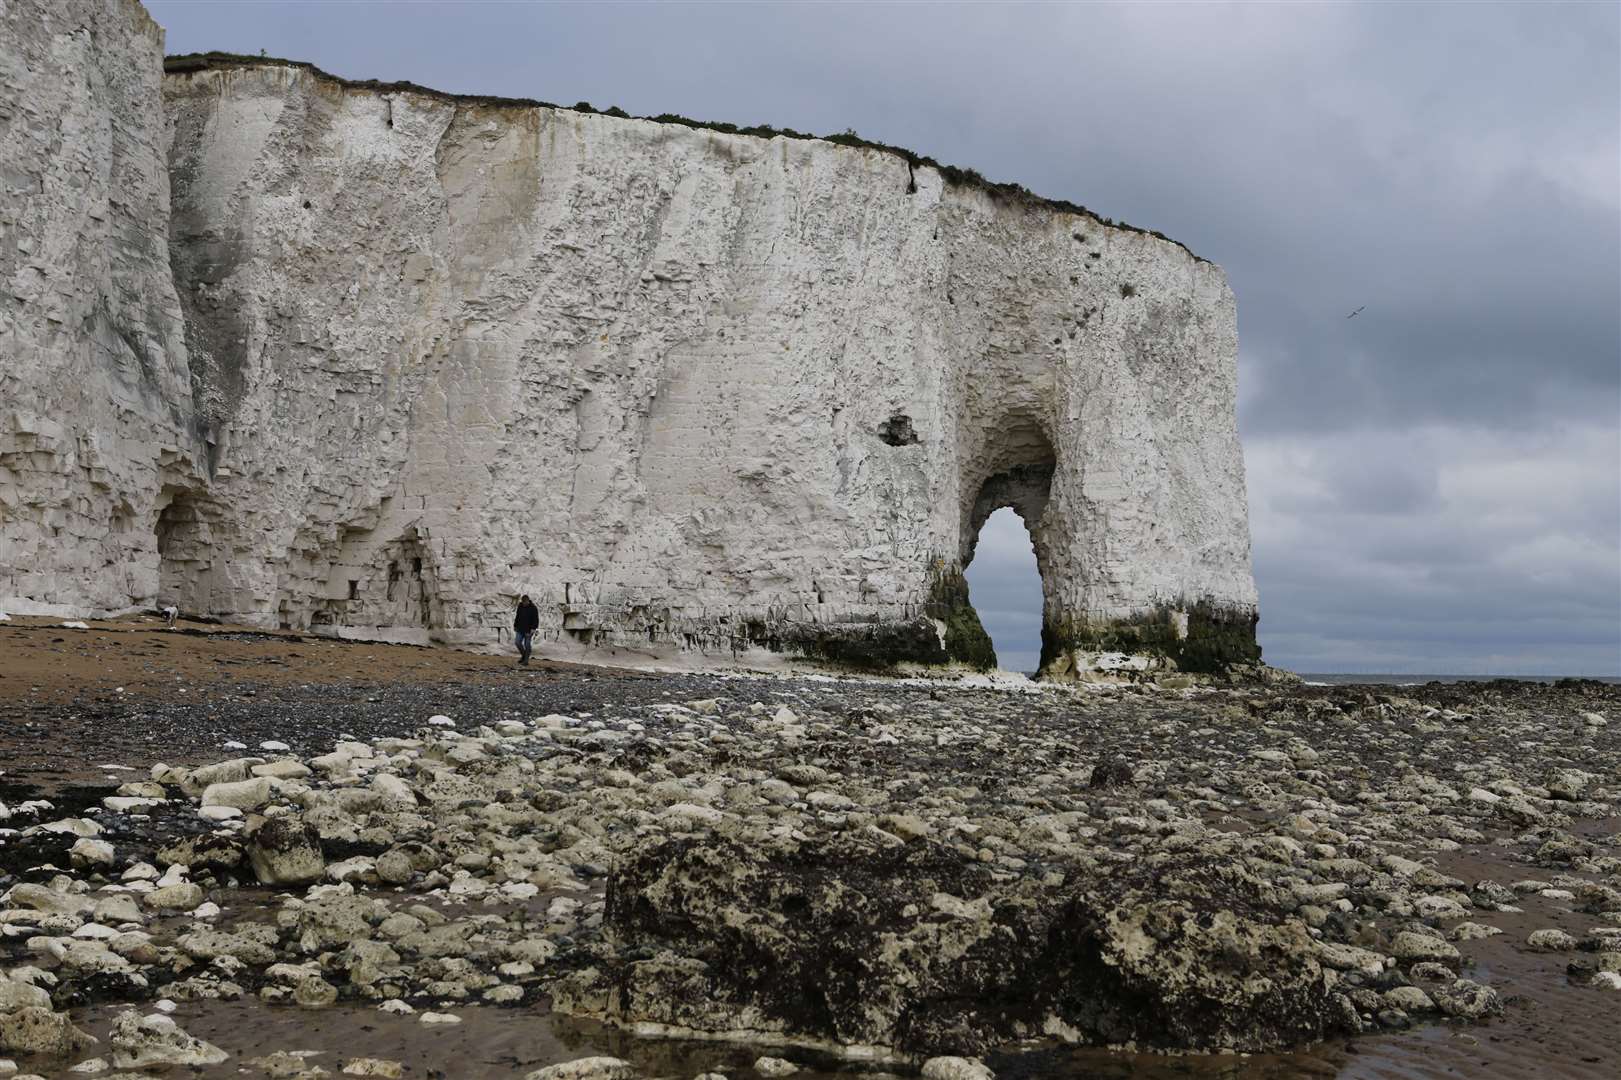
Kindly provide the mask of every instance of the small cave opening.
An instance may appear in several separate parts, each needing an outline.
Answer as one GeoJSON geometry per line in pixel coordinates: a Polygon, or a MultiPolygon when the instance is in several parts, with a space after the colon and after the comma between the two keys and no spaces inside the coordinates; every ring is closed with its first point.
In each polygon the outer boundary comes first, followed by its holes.
{"type": "Polygon", "coordinates": [[[159,569],[159,604],[174,604],[185,613],[204,615],[211,614],[212,605],[215,538],[212,509],[205,495],[188,488],[165,488],[159,497],[162,501],[154,527],[159,569]]]}
{"type": "Polygon", "coordinates": [[[435,630],[439,625],[436,611],[437,591],[431,567],[425,561],[426,542],[413,525],[382,546],[375,556],[378,565],[386,565],[386,589],[372,616],[379,625],[435,630]]]}
{"type": "Polygon", "coordinates": [[[878,437],[888,445],[896,447],[919,444],[920,438],[913,425],[912,419],[907,415],[898,413],[892,415],[878,426],[878,437]]]}
{"type": "Polygon", "coordinates": [[[386,541],[368,527],[341,526],[336,542],[322,549],[329,566],[329,587],[312,623],[387,629],[391,633],[427,631],[429,640],[441,626],[433,561],[425,539],[412,524],[386,541]]]}

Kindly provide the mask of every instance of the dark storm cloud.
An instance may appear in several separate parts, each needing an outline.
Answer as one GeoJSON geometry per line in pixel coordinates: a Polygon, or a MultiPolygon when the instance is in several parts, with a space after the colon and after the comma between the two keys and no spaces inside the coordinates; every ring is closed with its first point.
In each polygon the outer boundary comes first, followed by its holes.
{"type": "MultiPolygon", "coordinates": [[[[1226,268],[1240,305],[1241,422],[1250,468],[1255,560],[1269,660],[1304,667],[1621,672],[1621,510],[1616,503],[1621,403],[1620,14],[1613,4],[1208,5],[818,5],[200,4],[151,2],[175,52],[213,48],[305,58],[346,77],[405,78],[436,87],[831,132],[850,128],[1176,237],[1226,268]]],[[[973,589],[1004,650],[1034,656],[1039,602],[1015,529],[981,541],[973,589]]]]}

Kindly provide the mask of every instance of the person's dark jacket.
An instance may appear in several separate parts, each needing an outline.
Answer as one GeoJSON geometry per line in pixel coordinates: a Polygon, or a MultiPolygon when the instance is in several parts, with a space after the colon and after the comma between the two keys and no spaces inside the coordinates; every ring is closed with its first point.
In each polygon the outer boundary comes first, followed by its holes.
{"type": "Polygon", "coordinates": [[[530,633],[538,629],[539,621],[539,615],[538,608],[531,602],[523,602],[517,607],[513,630],[518,633],[530,633]]]}

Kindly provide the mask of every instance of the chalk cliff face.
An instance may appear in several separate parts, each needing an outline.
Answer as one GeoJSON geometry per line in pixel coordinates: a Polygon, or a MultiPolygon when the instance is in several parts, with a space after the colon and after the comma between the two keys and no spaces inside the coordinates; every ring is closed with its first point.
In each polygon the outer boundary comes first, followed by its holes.
{"type": "MultiPolygon", "coordinates": [[[[161,600],[247,622],[347,634],[495,644],[521,592],[541,605],[541,654],[718,658],[776,652],[851,663],[987,658],[959,576],[988,513],[1011,504],[1031,527],[1045,590],[1046,663],[1056,674],[1089,668],[1105,650],[1160,654],[1191,668],[1255,658],[1243,467],[1234,427],[1236,330],[1232,295],[1219,268],[1158,237],[963,185],[890,152],[784,137],[764,138],[524,104],[456,99],[413,88],[350,86],[301,66],[173,63],[161,89],[173,139],[129,220],[169,241],[170,261],[138,245],[146,337],[165,343],[145,402],[152,429],[119,435],[114,490],[131,504],[129,529],[94,531],[94,499],[72,546],[104,549],[129,569],[113,588],[57,572],[48,582],[14,571],[8,591],[36,602],[113,608],[161,600]],[[185,318],[180,342],[169,269],[185,318]]],[[[42,451],[39,432],[8,436],[29,455],[31,473],[13,469],[5,515],[8,552],[43,543],[44,519],[69,498],[74,446],[116,424],[86,387],[117,379],[119,357],[87,347],[71,372],[53,358],[23,368],[16,392],[63,428],[42,451]]],[[[144,104],[102,93],[108,115],[159,129],[153,48],[73,60],[146,95],[144,104]]],[[[52,325],[26,296],[10,299],[8,333],[44,356],[52,325]]],[[[89,5],[146,31],[134,5],[89,5]]],[[[117,258],[110,274],[134,281],[134,260],[117,258]]],[[[42,217],[70,199],[42,194],[42,217]]]]}
{"type": "Polygon", "coordinates": [[[150,603],[159,586],[157,514],[172,492],[203,484],[182,318],[170,271],[166,153],[169,137],[160,99],[163,32],[133,0],[40,3],[0,0],[0,610],[75,613],[150,603]]]}

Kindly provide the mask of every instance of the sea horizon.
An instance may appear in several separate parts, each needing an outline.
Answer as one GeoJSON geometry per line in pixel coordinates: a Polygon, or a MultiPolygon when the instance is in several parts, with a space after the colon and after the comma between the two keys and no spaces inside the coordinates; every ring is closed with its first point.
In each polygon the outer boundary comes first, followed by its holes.
{"type": "Polygon", "coordinates": [[[1563,680],[1589,680],[1611,685],[1621,685],[1621,676],[1609,675],[1483,674],[1412,673],[1341,672],[1301,672],[1294,672],[1308,685],[1352,685],[1356,684],[1416,686],[1434,682],[1443,683],[1486,682],[1501,680],[1553,684],[1563,680]]]}

